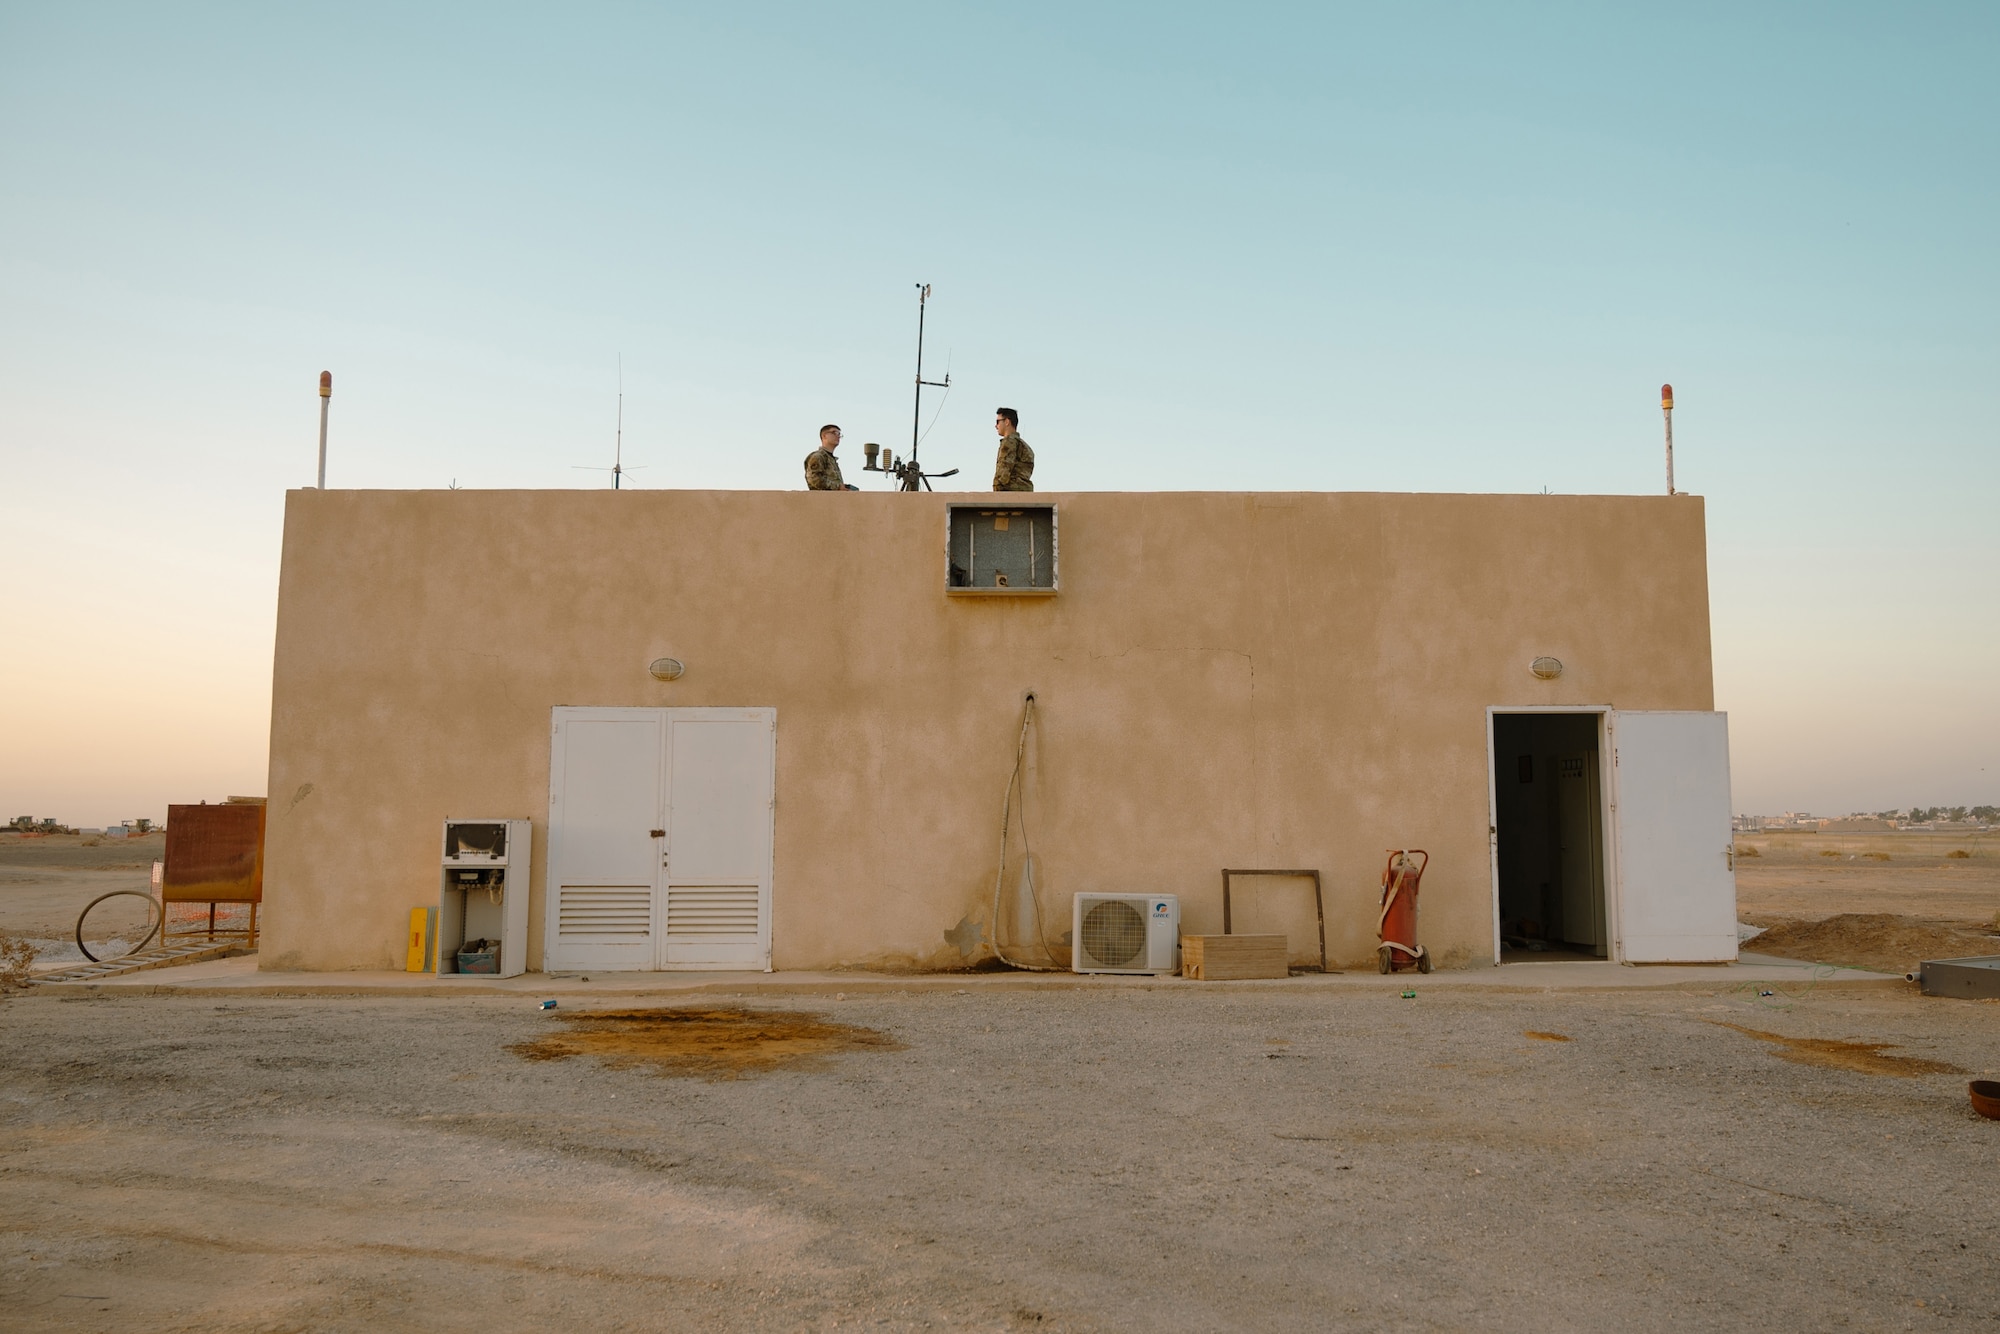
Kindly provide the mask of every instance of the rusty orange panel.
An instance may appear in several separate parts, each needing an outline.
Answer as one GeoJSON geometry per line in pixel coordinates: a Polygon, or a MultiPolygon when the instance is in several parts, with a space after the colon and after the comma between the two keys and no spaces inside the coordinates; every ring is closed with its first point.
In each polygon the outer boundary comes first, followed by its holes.
{"type": "Polygon", "coordinates": [[[229,803],[216,805],[171,805],[168,810],[162,895],[166,902],[261,902],[266,807],[261,803],[229,803]]]}

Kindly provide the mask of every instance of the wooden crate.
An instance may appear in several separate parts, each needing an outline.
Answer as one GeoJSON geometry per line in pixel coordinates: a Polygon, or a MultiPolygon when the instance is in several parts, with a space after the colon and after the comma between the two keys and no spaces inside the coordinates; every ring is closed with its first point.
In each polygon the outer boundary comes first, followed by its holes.
{"type": "Polygon", "coordinates": [[[1282,934],[1229,934],[1200,936],[1182,935],[1181,940],[1183,976],[1199,980],[1241,980],[1288,977],[1288,937],[1282,934]]]}

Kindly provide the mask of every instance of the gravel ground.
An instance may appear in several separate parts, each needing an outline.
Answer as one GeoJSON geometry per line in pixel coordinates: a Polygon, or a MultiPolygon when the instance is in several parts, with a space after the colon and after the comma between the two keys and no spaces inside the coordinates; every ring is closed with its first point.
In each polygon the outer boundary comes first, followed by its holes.
{"type": "Polygon", "coordinates": [[[572,1030],[518,1001],[15,997],[0,1006],[0,1322],[9,1330],[1034,1329],[1084,1330],[1914,1328],[2000,1325],[2000,1126],[1968,1110],[1965,1077],[2000,1069],[2000,1006],[1852,987],[1765,998],[1750,992],[1524,993],[1425,990],[1419,994],[1013,993],[744,1001],[875,1029],[898,1043],[734,1079],[670,1078],[585,1057],[528,1061],[508,1047],[572,1030]],[[1967,1074],[1866,1074],[1834,1047],[1785,1046],[1742,1031],[1891,1045],[1884,1053],[1954,1064],[1967,1074]]]}

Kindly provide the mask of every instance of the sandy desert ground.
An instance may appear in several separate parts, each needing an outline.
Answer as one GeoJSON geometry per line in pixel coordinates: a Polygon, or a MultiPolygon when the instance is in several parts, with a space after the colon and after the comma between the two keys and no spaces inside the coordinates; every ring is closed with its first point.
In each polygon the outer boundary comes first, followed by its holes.
{"type": "MultiPolygon", "coordinates": [[[[96,897],[117,890],[149,891],[152,863],[164,856],[164,835],[157,833],[117,840],[73,835],[26,837],[0,833],[0,929],[33,941],[43,961],[82,959],[73,937],[78,916],[96,897]]],[[[85,935],[94,952],[106,957],[122,952],[148,924],[150,910],[137,898],[114,898],[91,911],[85,935]]],[[[234,924],[246,911],[239,906],[225,905],[219,911],[219,924],[234,924]]],[[[187,924],[206,911],[177,905],[174,913],[187,924]]]]}
{"type": "Polygon", "coordinates": [[[0,1003],[0,1308],[13,1331],[1059,1329],[1063,1330],[1989,1328],[2000,1309],[2000,1197],[1989,1190],[2000,1127],[1969,1110],[1966,1077],[2000,1070],[2000,1004],[1920,999],[1908,986],[1566,994],[1424,989],[1417,993],[1069,992],[810,997],[609,1018],[500,998],[342,1000],[17,996],[0,1003]]]}
{"type": "Polygon", "coordinates": [[[2000,953],[2000,839],[1915,833],[1865,836],[1787,834],[1738,837],[1738,917],[1746,923],[1771,929],[1744,947],[1760,952],[1902,973],[1924,959],[2000,953]]]}
{"type": "Polygon", "coordinates": [[[1788,834],[1738,836],[1739,854],[1754,848],[1757,855],[1738,855],[1737,868],[1739,915],[1746,920],[1770,917],[1826,916],[1835,913],[1894,913],[1934,921],[1992,926],[2000,909],[2000,835],[1934,835],[1915,833],[1864,837],[1788,834]],[[1968,853],[1963,859],[1950,856],[1954,850],[1968,853]]]}
{"type": "MultiPolygon", "coordinates": [[[[164,835],[157,833],[122,840],[69,835],[34,837],[0,834],[0,928],[34,940],[41,945],[67,943],[71,954],[75,952],[72,936],[78,913],[97,896],[114,890],[148,890],[152,863],[164,856],[164,835]]],[[[143,928],[149,912],[137,899],[113,900],[91,915],[89,939],[111,940],[143,928]]]]}

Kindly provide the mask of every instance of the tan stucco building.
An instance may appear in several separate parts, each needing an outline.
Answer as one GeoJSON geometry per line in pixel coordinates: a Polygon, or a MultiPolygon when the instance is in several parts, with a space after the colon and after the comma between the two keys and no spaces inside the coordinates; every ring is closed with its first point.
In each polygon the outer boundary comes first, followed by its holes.
{"type": "MultiPolygon", "coordinates": [[[[1221,930],[1220,868],[1318,868],[1332,966],[1373,966],[1379,876],[1386,848],[1428,849],[1420,930],[1442,967],[1493,963],[1503,938],[1635,959],[1734,952],[1733,900],[1682,898],[1680,866],[1721,867],[1728,833],[1726,741],[1713,849],[1714,748],[1646,789],[1637,759],[1618,769],[1621,721],[1713,716],[1703,502],[1699,498],[1344,494],[1105,493],[1016,496],[664,491],[300,491],[288,496],[275,656],[263,968],[401,969],[409,909],[437,901],[440,825],[449,816],[532,819],[527,966],[705,966],[730,957],[666,949],[671,877],[645,850],[714,834],[703,800],[763,803],[746,826],[743,921],[765,953],[737,967],[959,967],[988,955],[1003,802],[1022,729],[1024,692],[1036,695],[1008,863],[1019,868],[1024,814],[1044,925],[1037,929],[1010,868],[998,927],[1010,955],[1064,964],[1073,892],[1177,893],[1185,931],[1221,930]],[[984,591],[950,529],[955,504],[970,543],[1041,542],[1035,575],[984,591]],[[1693,782],[1701,809],[1654,828],[1629,823],[1693,782]],[[599,951],[558,941],[573,920],[623,934],[599,951]],[[1052,509],[993,532],[998,501],[1052,509]],[[574,905],[551,893],[551,834],[574,905]],[[716,760],[702,746],[762,736],[716,760]],[[662,657],[686,665],[673,681],[648,671],[662,657]]],[[[1273,880],[1238,911],[1291,933],[1295,958],[1316,957],[1309,889],[1273,880]]]]}

